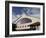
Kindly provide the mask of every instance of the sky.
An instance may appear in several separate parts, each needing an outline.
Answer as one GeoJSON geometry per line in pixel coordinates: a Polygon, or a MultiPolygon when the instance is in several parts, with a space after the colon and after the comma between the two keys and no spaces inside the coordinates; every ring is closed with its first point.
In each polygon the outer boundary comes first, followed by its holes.
{"type": "Polygon", "coordinates": [[[12,7],[12,18],[13,20],[17,20],[18,18],[22,16],[22,14],[24,14],[30,16],[36,17],[40,17],[40,8],[36,8],[32,7],[34,8],[30,7],[12,7]]]}
{"type": "Polygon", "coordinates": [[[12,14],[16,16],[16,15],[20,15],[24,13],[28,15],[40,14],[40,9],[39,8],[35,8],[27,7],[12,7],[12,14]]]}
{"type": "Polygon", "coordinates": [[[19,15],[17,14],[21,15],[23,13],[21,12],[22,8],[20,7],[13,7],[12,10],[12,14],[19,15]]]}

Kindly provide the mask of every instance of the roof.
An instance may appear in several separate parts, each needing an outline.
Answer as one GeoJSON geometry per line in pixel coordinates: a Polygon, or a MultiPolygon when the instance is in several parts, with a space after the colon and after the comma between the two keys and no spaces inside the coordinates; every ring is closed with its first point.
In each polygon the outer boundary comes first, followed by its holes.
{"type": "Polygon", "coordinates": [[[18,21],[19,24],[23,24],[32,22],[32,20],[28,18],[23,18],[18,21]]]}

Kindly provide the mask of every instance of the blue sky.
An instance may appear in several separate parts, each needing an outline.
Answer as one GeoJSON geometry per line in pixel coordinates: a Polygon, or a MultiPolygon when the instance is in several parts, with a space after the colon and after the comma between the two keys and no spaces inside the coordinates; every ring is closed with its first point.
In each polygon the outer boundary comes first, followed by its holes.
{"type": "Polygon", "coordinates": [[[23,9],[20,7],[13,7],[12,10],[13,13],[11,14],[19,15],[17,14],[22,14],[21,10],[23,9]]]}
{"type": "Polygon", "coordinates": [[[19,15],[17,14],[21,15],[23,12],[22,11],[26,12],[27,10],[24,10],[24,8],[26,9],[28,7],[16,7],[12,7],[12,14],[19,15]]]}
{"type": "Polygon", "coordinates": [[[20,15],[24,13],[24,14],[31,15],[35,16],[40,15],[40,8],[36,8],[28,7],[12,7],[12,15],[17,16],[15,15],[20,15]]]}

